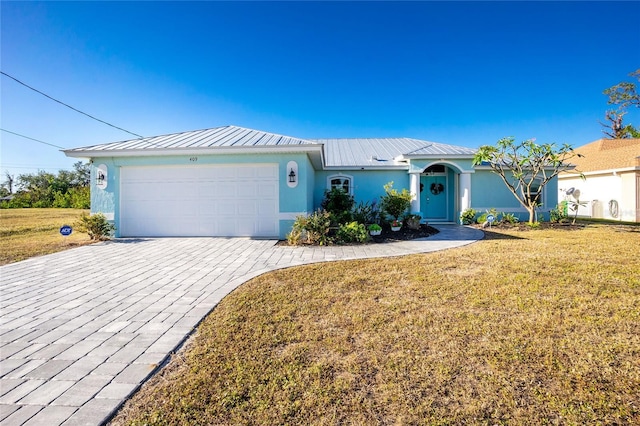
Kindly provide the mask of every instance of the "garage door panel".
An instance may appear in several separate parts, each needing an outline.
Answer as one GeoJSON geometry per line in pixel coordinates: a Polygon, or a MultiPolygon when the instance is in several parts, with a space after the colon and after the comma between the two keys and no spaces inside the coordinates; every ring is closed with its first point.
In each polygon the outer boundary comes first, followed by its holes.
{"type": "Polygon", "coordinates": [[[121,172],[120,231],[122,236],[263,236],[274,237],[279,234],[278,207],[278,166],[274,164],[238,164],[230,165],[175,167],[168,166],[140,167],[122,167],[121,172]]]}

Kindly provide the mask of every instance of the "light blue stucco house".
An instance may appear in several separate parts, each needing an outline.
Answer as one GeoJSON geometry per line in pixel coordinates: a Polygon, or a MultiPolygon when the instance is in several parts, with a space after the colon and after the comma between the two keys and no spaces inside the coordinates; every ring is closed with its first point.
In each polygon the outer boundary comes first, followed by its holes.
{"type": "MultiPolygon", "coordinates": [[[[357,202],[377,200],[384,192],[383,186],[392,180],[396,189],[408,188],[414,196],[410,211],[419,214],[430,223],[458,223],[461,212],[470,207],[482,211],[493,208],[527,218],[526,211],[508,191],[498,176],[491,173],[489,167],[471,165],[475,149],[407,138],[325,139],[301,139],[233,126],[214,128],[64,150],[66,156],[89,159],[92,165],[91,194],[91,213],[103,212],[116,225],[118,237],[169,236],[236,236],[284,238],[290,230],[296,216],[314,211],[320,206],[325,190],[338,186],[352,194],[357,202]]],[[[542,192],[543,213],[557,204],[557,181],[553,180],[542,192]]]]}

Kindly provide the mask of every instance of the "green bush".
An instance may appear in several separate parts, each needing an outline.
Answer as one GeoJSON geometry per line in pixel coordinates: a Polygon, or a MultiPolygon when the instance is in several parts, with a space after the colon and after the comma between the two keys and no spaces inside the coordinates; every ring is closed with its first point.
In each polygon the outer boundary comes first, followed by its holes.
{"type": "Polygon", "coordinates": [[[519,223],[519,219],[512,213],[502,213],[501,222],[506,223],[512,224],[513,225],[519,223]]]}
{"type": "Polygon", "coordinates": [[[392,181],[384,185],[385,194],[381,198],[380,207],[381,211],[392,217],[394,220],[398,220],[410,208],[412,197],[411,193],[406,188],[399,191],[393,188],[393,181],[392,181]]]}
{"type": "Polygon", "coordinates": [[[308,216],[301,215],[296,217],[291,231],[287,236],[287,240],[291,245],[308,244],[329,245],[332,241],[329,235],[331,220],[331,214],[325,210],[320,209],[308,216]]]}
{"type": "Polygon", "coordinates": [[[338,242],[343,243],[363,243],[368,241],[369,237],[368,233],[364,225],[355,221],[345,224],[341,224],[336,234],[338,242]]]}
{"type": "Polygon", "coordinates": [[[475,223],[475,217],[477,213],[473,208],[467,208],[461,213],[460,218],[463,225],[469,225],[475,223]]]}
{"type": "Polygon", "coordinates": [[[375,201],[368,202],[363,202],[361,201],[354,207],[353,212],[353,220],[359,223],[366,224],[377,223],[379,219],[379,212],[377,204],[375,201]]]}
{"type": "Polygon", "coordinates": [[[554,223],[563,222],[567,220],[568,220],[568,216],[566,213],[565,206],[563,205],[559,205],[555,208],[550,210],[550,222],[554,223]]]}
{"type": "Polygon", "coordinates": [[[354,204],[354,198],[350,194],[339,188],[332,188],[330,191],[326,190],[324,194],[324,198],[321,204],[322,209],[326,210],[331,216],[332,223],[337,224],[347,223],[353,220],[352,215],[352,211],[354,204]]]}
{"type": "Polygon", "coordinates": [[[90,215],[83,213],[75,225],[79,231],[87,233],[92,240],[100,241],[109,239],[115,230],[115,226],[111,223],[107,221],[106,217],[101,213],[90,215]]]}

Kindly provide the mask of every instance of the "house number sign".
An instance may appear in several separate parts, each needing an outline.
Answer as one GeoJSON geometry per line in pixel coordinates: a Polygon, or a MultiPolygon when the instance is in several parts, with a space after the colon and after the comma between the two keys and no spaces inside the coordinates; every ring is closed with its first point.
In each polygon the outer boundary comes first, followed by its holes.
{"type": "Polygon", "coordinates": [[[197,162],[198,161],[198,157],[191,157],[190,156],[189,161],[193,162],[197,162]]]}

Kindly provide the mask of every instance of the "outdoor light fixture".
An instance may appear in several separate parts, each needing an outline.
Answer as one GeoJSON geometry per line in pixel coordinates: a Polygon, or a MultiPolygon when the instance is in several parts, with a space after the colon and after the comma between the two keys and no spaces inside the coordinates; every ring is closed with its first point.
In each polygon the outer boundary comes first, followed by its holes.
{"type": "Polygon", "coordinates": [[[297,174],[298,176],[298,164],[294,161],[289,161],[286,166],[284,170],[286,174],[286,181],[288,188],[293,188],[297,187],[298,183],[297,174]],[[286,173],[287,169],[290,172],[286,173]]]}
{"type": "Polygon", "coordinates": [[[95,171],[96,187],[100,189],[106,189],[108,181],[108,169],[106,165],[104,164],[100,164],[100,165],[96,167],[95,171]]]}
{"type": "Polygon", "coordinates": [[[97,170],[96,184],[99,186],[101,186],[103,185],[105,180],[105,176],[103,172],[101,170],[97,170]]]}

